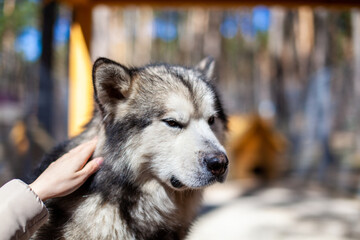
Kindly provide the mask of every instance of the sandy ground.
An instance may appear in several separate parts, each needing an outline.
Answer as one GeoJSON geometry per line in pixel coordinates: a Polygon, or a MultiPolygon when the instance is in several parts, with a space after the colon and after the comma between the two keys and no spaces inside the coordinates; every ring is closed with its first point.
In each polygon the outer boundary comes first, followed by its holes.
{"type": "Polygon", "coordinates": [[[300,191],[286,187],[272,187],[261,189],[250,194],[243,195],[242,191],[243,187],[238,182],[230,182],[223,185],[216,185],[210,188],[205,192],[204,199],[205,206],[204,210],[206,213],[202,214],[195,223],[188,239],[191,240],[237,240],[241,239],[248,240],[326,240],[341,240],[360,239],[360,203],[359,199],[353,199],[334,197],[330,197],[320,191],[310,190],[300,191]]]}

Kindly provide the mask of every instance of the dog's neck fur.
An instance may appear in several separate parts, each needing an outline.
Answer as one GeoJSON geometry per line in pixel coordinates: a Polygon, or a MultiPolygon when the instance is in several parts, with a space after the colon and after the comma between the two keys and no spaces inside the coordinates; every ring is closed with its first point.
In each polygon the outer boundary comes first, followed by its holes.
{"type": "MultiPolygon", "coordinates": [[[[111,226],[116,229],[114,218],[124,222],[116,223],[134,233],[134,238],[139,239],[147,239],[151,238],[158,239],[167,238],[174,239],[175,236],[181,238],[185,235],[187,230],[197,211],[201,201],[202,190],[186,190],[178,191],[171,188],[153,176],[144,164],[143,169],[136,171],[142,174],[137,176],[130,165],[132,155],[126,153],[126,141],[119,143],[118,148],[120,149],[118,153],[112,149],[105,149],[105,127],[102,123],[100,114],[96,113],[87,129],[80,137],[84,139],[90,139],[97,135],[99,140],[94,156],[103,156],[105,159],[104,164],[101,169],[97,172],[90,187],[93,193],[90,199],[94,208],[94,214],[101,215],[101,211],[109,212],[109,209],[120,214],[121,218],[114,217],[111,222],[102,224],[111,226]],[[107,164],[106,161],[116,161],[120,163],[122,167],[120,171],[116,171],[107,164]],[[97,188],[93,186],[102,186],[97,188]]],[[[80,219],[90,213],[81,213],[81,205],[78,212],[80,219]]],[[[83,204],[88,204],[86,199],[83,204]]]]}

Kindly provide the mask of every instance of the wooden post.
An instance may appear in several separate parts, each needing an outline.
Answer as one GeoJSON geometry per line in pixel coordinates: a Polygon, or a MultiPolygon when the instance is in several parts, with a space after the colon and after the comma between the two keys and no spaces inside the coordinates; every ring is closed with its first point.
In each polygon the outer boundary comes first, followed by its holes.
{"type": "Polygon", "coordinates": [[[84,125],[90,120],[93,109],[93,95],[91,69],[92,65],[90,57],[90,51],[89,51],[91,40],[91,7],[85,6],[87,7],[76,7],[74,11],[74,21],[71,28],[69,62],[69,98],[68,135],[71,137],[80,133],[84,125]]]}
{"type": "Polygon", "coordinates": [[[44,129],[52,136],[55,134],[52,128],[53,116],[53,100],[53,90],[54,80],[52,76],[52,71],[53,63],[52,59],[53,53],[53,32],[56,16],[56,3],[53,1],[49,1],[51,2],[44,3],[42,14],[43,19],[42,20],[43,25],[42,28],[42,44],[43,48],[41,57],[40,62],[40,74],[39,87],[38,110],[37,114],[39,122],[44,129]]]}

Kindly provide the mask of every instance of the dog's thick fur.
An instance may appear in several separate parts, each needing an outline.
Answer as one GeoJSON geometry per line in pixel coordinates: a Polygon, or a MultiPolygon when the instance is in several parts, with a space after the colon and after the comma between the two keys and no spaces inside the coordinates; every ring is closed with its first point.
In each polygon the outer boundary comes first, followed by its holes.
{"type": "Polygon", "coordinates": [[[57,147],[45,157],[38,171],[38,175],[53,161],[72,148],[98,135],[98,143],[93,157],[104,156],[104,163],[100,170],[81,187],[71,195],[46,201],[46,205],[50,212],[50,220],[35,234],[34,239],[144,239],[183,239],[198,209],[201,199],[202,188],[217,181],[224,181],[227,171],[227,159],[222,144],[226,127],[227,119],[212,82],[214,73],[214,61],[209,58],[205,59],[194,68],[189,68],[164,64],[148,65],[141,68],[128,68],[108,59],[100,58],[95,63],[93,69],[93,82],[96,107],[93,117],[83,133],[57,147]],[[220,172],[209,170],[206,161],[209,157],[215,156],[225,163],[220,172]]]}

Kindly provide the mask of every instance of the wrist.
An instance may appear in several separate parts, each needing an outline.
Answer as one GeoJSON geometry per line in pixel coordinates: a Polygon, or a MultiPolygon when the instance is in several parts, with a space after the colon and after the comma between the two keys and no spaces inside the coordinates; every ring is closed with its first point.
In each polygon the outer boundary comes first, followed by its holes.
{"type": "Polygon", "coordinates": [[[34,182],[29,185],[33,192],[43,201],[47,200],[49,198],[47,198],[45,193],[36,181],[34,182]]]}

